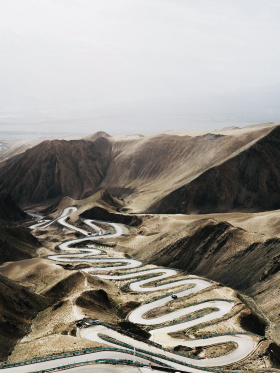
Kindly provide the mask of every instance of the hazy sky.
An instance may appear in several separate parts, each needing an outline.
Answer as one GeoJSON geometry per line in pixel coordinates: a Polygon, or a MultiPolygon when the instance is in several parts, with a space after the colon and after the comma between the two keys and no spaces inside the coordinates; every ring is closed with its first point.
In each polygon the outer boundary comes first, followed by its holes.
{"type": "Polygon", "coordinates": [[[158,132],[169,129],[192,129],[216,125],[221,127],[240,121],[240,125],[256,121],[280,121],[280,111],[278,101],[280,90],[280,0],[274,0],[0,0],[0,131],[10,130],[35,131],[46,129],[50,131],[91,132],[102,130],[112,133],[141,133],[158,132]]]}

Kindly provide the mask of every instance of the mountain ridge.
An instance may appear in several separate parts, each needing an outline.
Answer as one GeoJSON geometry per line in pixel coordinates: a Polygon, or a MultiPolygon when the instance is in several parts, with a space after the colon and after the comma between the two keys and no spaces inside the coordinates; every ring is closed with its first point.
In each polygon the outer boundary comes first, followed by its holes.
{"type": "Polygon", "coordinates": [[[51,204],[66,196],[76,199],[84,199],[100,190],[107,190],[111,195],[124,200],[126,210],[132,212],[165,213],[197,213],[235,211],[250,211],[254,206],[255,212],[278,208],[280,199],[273,185],[273,177],[278,183],[279,171],[268,142],[278,142],[280,136],[279,125],[266,125],[240,129],[227,129],[198,134],[162,134],[147,136],[135,136],[113,137],[101,131],[85,139],[68,141],[63,140],[45,141],[1,164],[0,193],[10,193],[16,202],[23,206],[28,206],[45,203],[51,204]],[[254,195],[250,189],[253,182],[249,174],[250,162],[256,167],[260,163],[260,172],[268,173],[268,185],[262,183],[259,195],[254,195]],[[248,185],[241,187],[243,175],[248,185]],[[229,191],[231,185],[235,185],[234,194],[229,191]],[[233,199],[232,194],[240,196],[233,199]]]}
{"type": "Polygon", "coordinates": [[[9,190],[16,202],[21,204],[26,203],[38,203],[55,198],[59,198],[68,195],[73,198],[86,197],[97,191],[106,171],[108,160],[110,156],[111,148],[110,143],[104,138],[98,138],[94,142],[83,140],[73,140],[68,142],[64,140],[46,141],[8,160],[6,164],[1,167],[0,190],[4,191],[9,190]]]}
{"type": "Polygon", "coordinates": [[[261,211],[278,209],[280,206],[280,195],[277,188],[280,182],[280,169],[278,166],[277,159],[280,155],[279,151],[280,139],[280,127],[276,127],[266,136],[261,138],[245,147],[245,150],[231,157],[221,164],[211,168],[190,183],[174,191],[150,207],[146,212],[151,213],[209,213],[233,211],[253,211],[261,211]],[[267,174],[265,180],[263,175],[267,174]]]}

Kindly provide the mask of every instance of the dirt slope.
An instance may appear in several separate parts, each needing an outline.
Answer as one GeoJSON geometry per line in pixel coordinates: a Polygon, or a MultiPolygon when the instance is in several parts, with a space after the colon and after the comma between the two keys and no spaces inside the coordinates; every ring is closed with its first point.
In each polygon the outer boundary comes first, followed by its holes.
{"type": "Polygon", "coordinates": [[[91,135],[85,137],[82,139],[87,140],[94,141],[99,138],[102,137],[108,138],[111,137],[109,134],[103,131],[99,131],[91,135]]]}
{"type": "Polygon", "coordinates": [[[280,127],[276,127],[266,136],[256,142],[247,149],[218,165],[207,170],[194,180],[169,194],[156,202],[148,209],[148,212],[161,213],[207,213],[233,211],[257,211],[272,210],[280,208],[280,195],[278,186],[280,182],[280,168],[278,160],[280,156],[280,127]]]}
{"type": "Polygon", "coordinates": [[[189,273],[207,277],[231,287],[253,298],[257,305],[272,323],[270,333],[275,341],[280,342],[277,326],[280,321],[279,311],[280,303],[279,292],[280,270],[280,239],[276,237],[270,237],[262,234],[261,228],[267,221],[263,215],[262,225],[259,223],[260,232],[256,233],[247,231],[226,221],[220,221],[213,219],[214,215],[200,220],[198,216],[177,217],[167,216],[143,217],[143,223],[136,236],[123,238],[118,247],[130,255],[146,262],[164,266],[182,269],[189,273]]]}
{"type": "Polygon", "coordinates": [[[1,140],[0,138],[0,163],[5,162],[10,158],[19,154],[20,154],[44,141],[49,140],[59,139],[60,140],[76,140],[81,139],[81,136],[73,135],[71,136],[66,136],[50,137],[46,136],[42,137],[35,137],[13,140],[1,140]]]}
{"type": "Polygon", "coordinates": [[[19,338],[23,337],[30,328],[31,326],[31,321],[39,311],[46,307],[49,303],[48,299],[30,292],[28,290],[12,281],[0,275],[0,360],[4,359],[13,349],[19,338]]]}
{"type": "Polygon", "coordinates": [[[280,174],[277,159],[279,151],[279,126],[270,124],[239,129],[225,129],[219,132],[194,134],[180,133],[172,133],[147,136],[126,136],[114,138],[103,132],[89,136],[88,140],[68,141],[46,141],[9,160],[1,165],[0,182],[0,192],[11,193],[16,202],[26,206],[54,202],[66,196],[76,199],[84,199],[101,189],[106,190],[112,195],[124,200],[126,212],[178,213],[201,213],[231,211],[259,211],[278,208],[280,204],[280,194],[276,186],[279,182],[280,174]]]}
{"type": "MultiPolygon", "coordinates": [[[[224,163],[230,159],[244,152],[261,139],[269,135],[274,127],[261,127],[218,133],[201,134],[197,136],[165,134],[143,137],[127,137],[111,139],[112,145],[112,158],[106,176],[102,182],[101,186],[112,194],[126,199],[126,203],[135,212],[147,211],[158,212],[167,210],[160,201],[170,193],[196,180],[199,188],[204,179],[198,179],[207,171],[224,163]],[[148,208],[152,204],[153,208],[148,208]]],[[[221,193],[217,188],[220,182],[220,174],[212,176],[216,177],[218,185],[213,193],[221,193]]],[[[183,210],[185,201],[180,201],[180,196],[175,200],[183,210]]],[[[260,155],[265,157],[265,150],[260,155]]],[[[229,177],[235,177],[234,172],[229,177]]]]}
{"type": "Polygon", "coordinates": [[[14,202],[10,194],[1,194],[0,196],[0,222],[2,221],[1,220],[16,221],[20,221],[25,220],[29,218],[28,214],[27,214],[18,207],[14,202]]]}
{"type": "Polygon", "coordinates": [[[136,226],[140,224],[141,222],[141,218],[131,215],[127,214],[123,214],[110,212],[103,208],[98,206],[96,206],[92,208],[88,210],[87,210],[80,215],[82,218],[93,219],[125,224],[127,225],[136,226]]]}
{"type": "Polygon", "coordinates": [[[123,206],[123,202],[120,200],[110,195],[106,190],[100,190],[89,197],[80,200],[76,200],[72,198],[68,197],[64,197],[55,203],[41,210],[40,209],[40,213],[47,215],[51,218],[55,218],[59,216],[64,209],[70,206],[74,206],[78,208],[78,214],[74,214],[77,219],[77,215],[85,211],[97,206],[104,208],[109,211],[113,212],[114,211],[119,211],[123,206]]]}
{"type": "Polygon", "coordinates": [[[44,292],[44,295],[49,296],[47,297],[61,298],[65,297],[74,292],[79,288],[83,289],[85,281],[85,277],[83,273],[79,272],[74,272],[69,275],[60,281],[59,281],[53,286],[51,288],[44,292]]]}
{"type": "Polygon", "coordinates": [[[0,264],[10,261],[16,261],[31,258],[35,256],[37,248],[41,246],[39,242],[30,232],[27,228],[19,227],[14,227],[0,226],[0,264]]]}
{"type": "Polygon", "coordinates": [[[108,140],[104,138],[100,138],[93,142],[84,140],[72,141],[46,141],[9,160],[1,167],[0,191],[9,192],[18,203],[24,204],[42,202],[46,200],[55,199],[67,195],[74,198],[84,198],[91,195],[99,189],[100,183],[104,177],[107,169],[111,150],[111,146],[108,140]]]}

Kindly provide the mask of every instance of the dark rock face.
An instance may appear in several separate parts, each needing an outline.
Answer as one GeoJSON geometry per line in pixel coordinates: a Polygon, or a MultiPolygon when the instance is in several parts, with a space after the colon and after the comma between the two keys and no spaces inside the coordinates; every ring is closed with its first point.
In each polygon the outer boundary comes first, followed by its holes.
{"type": "MultiPolygon", "coordinates": [[[[280,271],[280,255],[276,255],[278,256],[273,257],[272,261],[271,261],[269,266],[266,267],[259,280],[262,281],[263,281],[280,271]]],[[[279,246],[280,243],[276,240],[271,240],[272,242],[276,241],[277,246],[279,246]]]]}
{"type": "Polygon", "coordinates": [[[19,227],[14,227],[0,226],[0,264],[9,261],[15,261],[32,258],[36,256],[36,249],[41,246],[39,242],[30,232],[27,228],[19,227]]]}
{"type": "Polygon", "coordinates": [[[0,196],[0,220],[16,221],[27,220],[29,216],[16,205],[13,200],[10,194],[3,194],[1,195],[0,196]]]}
{"type": "Polygon", "coordinates": [[[269,353],[268,354],[272,360],[274,368],[278,368],[280,364],[280,348],[277,344],[273,343],[271,343],[268,349],[269,353]]]}
{"type": "Polygon", "coordinates": [[[23,287],[0,275],[0,360],[4,360],[13,349],[18,339],[23,337],[28,331],[31,325],[31,320],[35,317],[38,312],[46,307],[50,304],[49,300],[39,295],[34,294],[30,292],[23,287]]]}
{"type": "Polygon", "coordinates": [[[113,209],[117,211],[123,206],[123,203],[119,200],[118,199],[113,197],[105,190],[103,191],[101,191],[100,202],[104,202],[113,209]]]}
{"type": "Polygon", "coordinates": [[[95,219],[112,222],[125,224],[129,225],[134,226],[140,225],[142,221],[140,218],[135,215],[130,215],[115,213],[110,212],[100,207],[96,206],[89,210],[88,210],[81,214],[81,217],[89,219],[95,219]]]}
{"type": "Polygon", "coordinates": [[[107,311],[111,309],[114,305],[114,303],[108,296],[107,292],[102,289],[98,289],[100,290],[91,290],[83,292],[76,300],[76,304],[80,307],[85,308],[89,310],[101,312],[107,311]]]}
{"type": "Polygon", "coordinates": [[[84,282],[84,276],[82,273],[78,272],[73,272],[75,273],[72,273],[67,277],[55,284],[51,289],[47,290],[44,294],[45,296],[54,298],[58,298],[60,299],[69,295],[73,289],[79,285],[84,282]]]}
{"type": "Polygon", "coordinates": [[[127,321],[121,321],[123,322],[119,322],[119,326],[124,330],[134,335],[138,336],[143,339],[147,340],[150,338],[151,334],[137,325],[131,322],[127,321]]]}
{"type": "Polygon", "coordinates": [[[215,167],[209,169],[205,172],[189,183],[175,190],[152,205],[147,212],[152,213],[207,213],[237,211],[260,211],[280,209],[280,195],[279,191],[280,179],[280,165],[278,160],[280,159],[280,127],[278,127],[269,134],[244,151],[215,167]]]}
{"type": "Polygon", "coordinates": [[[241,327],[250,332],[253,333],[263,336],[265,335],[266,324],[256,315],[253,313],[248,313],[246,314],[241,316],[240,323],[241,327]]]}
{"type": "Polygon", "coordinates": [[[1,169],[0,187],[0,191],[8,192],[12,195],[16,202],[22,204],[42,202],[51,199],[58,198],[64,196],[69,196],[76,199],[88,197],[98,190],[100,182],[104,178],[110,157],[111,151],[111,144],[106,138],[99,138],[94,142],[82,140],[76,141],[46,141],[9,160],[1,169]]]}

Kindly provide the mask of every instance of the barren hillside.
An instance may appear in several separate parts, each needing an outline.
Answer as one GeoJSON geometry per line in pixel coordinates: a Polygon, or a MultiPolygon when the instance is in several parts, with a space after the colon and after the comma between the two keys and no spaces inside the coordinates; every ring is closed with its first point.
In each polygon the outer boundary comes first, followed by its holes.
{"type": "Polygon", "coordinates": [[[36,250],[40,245],[39,241],[33,236],[27,228],[22,227],[18,226],[14,227],[2,225],[0,225],[0,264],[9,261],[15,261],[30,258],[36,256],[36,250]]]}
{"type": "Polygon", "coordinates": [[[1,168],[0,187],[0,191],[8,192],[12,195],[16,202],[23,204],[41,203],[47,200],[57,199],[63,196],[69,196],[75,198],[84,198],[89,196],[98,190],[101,182],[105,175],[109,162],[111,151],[111,144],[104,138],[100,138],[93,142],[84,140],[70,141],[46,141],[7,161],[1,168]]]}
{"type": "Polygon", "coordinates": [[[148,210],[148,212],[163,213],[207,213],[233,211],[258,211],[278,209],[280,206],[280,196],[278,186],[280,182],[280,169],[278,160],[280,155],[280,127],[276,127],[266,136],[259,139],[244,150],[237,153],[229,159],[225,159],[223,162],[208,169],[196,178],[177,189],[173,191],[162,199],[158,199],[148,210]]]}
{"type": "Polygon", "coordinates": [[[0,192],[10,193],[17,202],[25,206],[55,202],[66,196],[77,199],[86,198],[101,189],[108,190],[110,194],[123,200],[125,211],[161,213],[198,213],[240,211],[262,211],[279,208],[280,204],[280,193],[278,189],[280,174],[277,158],[279,152],[280,130],[278,125],[266,124],[241,129],[231,128],[209,133],[168,133],[144,137],[140,135],[116,137],[111,137],[103,131],[88,137],[84,140],[70,141],[46,141],[2,163],[0,177],[0,192]]]}
{"type": "Polygon", "coordinates": [[[144,137],[112,138],[112,156],[110,165],[101,186],[117,196],[127,197],[128,206],[135,212],[140,212],[147,209],[152,203],[154,207],[151,211],[156,212],[160,205],[155,205],[153,201],[158,201],[171,192],[197,179],[211,168],[216,167],[231,158],[245,151],[259,140],[269,135],[273,128],[264,126],[236,131],[222,132],[223,134],[215,133],[197,134],[193,136],[182,133],[180,135],[166,134],[144,137]]]}
{"type": "Polygon", "coordinates": [[[18,339],[23,337],[30,329],[32,320],[38,312],[47,306],[51,302],[46,298],[30,292],[24,287],[5,277],[0,274],[0,360],[1,360],[11,353],[18,339]]]}
{"type": "Polygon", "coordinates": [[[118,248],[133,257],[141,259],[148,263],[183,269],[189,273],[207,277],[220,282],[254,299],[257,304],[251,304],[261,316],[262,312],[272,324],[266,331],[275,340],[280,342],[278,330],[280,320],[279,311],[280,303],[278,295],[279,289],[280,267],[279,254],[280,242],[279,237],[280,233],[279,224],[279,211],[272,214],[211,214],[202,216],[196,215],[149,215],[142,217],[143,222],[136,235],[132,235],[124,238],[118,243],[118,248]]]}
{"type": "Polygon", "coordinates": [[[0,222],[3,221],[22,221],[31,218],[15,204],[10,194],[1,194],[0,197],[0,222]]]}

